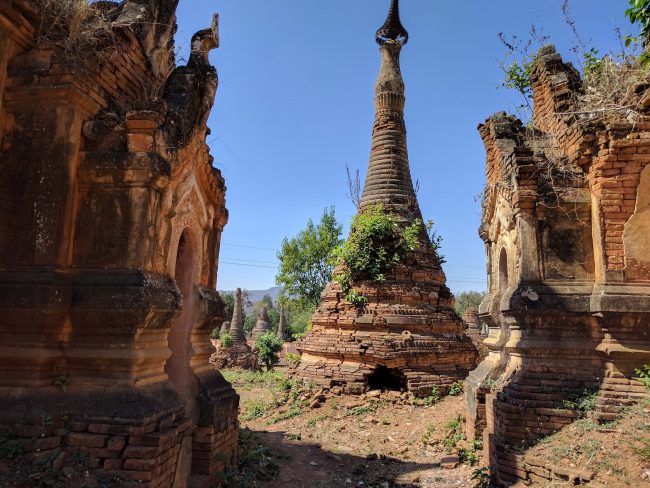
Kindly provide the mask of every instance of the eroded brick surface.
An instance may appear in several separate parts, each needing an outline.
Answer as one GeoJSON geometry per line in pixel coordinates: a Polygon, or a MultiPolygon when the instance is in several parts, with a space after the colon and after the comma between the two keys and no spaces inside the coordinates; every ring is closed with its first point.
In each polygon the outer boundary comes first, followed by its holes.
{"type": "MultiPolygon", "coordinates": [[[[495,114],[478,128],[487,152],[487,181],[480,234],[488,249],[489,291],[479,310],[482,323],[489,328],[488,357],[468,376],[468,437],[485,437],[487,465],[495,467],[502,482],[549,479],[553,474],[536,460],[528,460],[518,449],[573,422],[579,415],[566,404],[594,391],[597,395],[595,419],[614,420],[621,408],[643,397],[645,388],[634,379],[634,369],[650,362],[650,241],[646,232],[650,221],[646,203],[650,197],[650,124],[642,104],[641,113],[633,119],[614,113],[581,114],[576,105],[583,82],[572,65],[565,64],[552,46],[541,50],[532,73],[535,129],[524,127],[519,120],[504,113],[495,114]]],[[[636,88],[642,100],[644,87],[629,87],[632,94],[636,88]]]]}
{"type": "Polygon", "coordinates": [[[215,290],[219,243],[227,217],[224,180],[213,164],[206,141],[207,123],[218,82],[216,72],[208,61],[208,51],[218,46],[217,24],[194,35],[188,65],[176,67],[172,55],[176,0],[95,2],[89,8],[102,12],[108,26],[106,42],[100,42],[88,51],[66,49],[66,31],[49,32],[54,42],[44,42],[41,2],[11,0],[0,2],[0,298],[0,430],[9,425],[34,458],[56,457],[58,467],[70,463],[77,453],[87,456],[90,472],[103,471],[153,487],[181,486],[213,484],[236,452],[238,395],[208,361],[213,351],[208,335],[224,318],[223,303],[215,290]]]}

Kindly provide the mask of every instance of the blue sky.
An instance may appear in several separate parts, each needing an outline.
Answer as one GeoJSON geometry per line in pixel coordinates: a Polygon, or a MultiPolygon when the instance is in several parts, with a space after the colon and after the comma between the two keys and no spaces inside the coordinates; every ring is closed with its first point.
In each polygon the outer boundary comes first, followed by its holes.
{"type": "MultiPolygon", "coordinates": [[[[192,33],[209,25],[212,13],[220,13],[221,47],[210,56],[219,73],[220,82],[209,125],[213,131],[208,139],[216,164],[226,179],[230,220],[223,233],[218,280],[218,289],[264,289],[274,285],[277,251],[284,236],[295,236],[310,218],[317,221],[325,207],[335,206],[338,219],[347,224],[356,210],[347,197],[345,165],[359,169],[364,177],[369,154],[373,119],[373,86],[379,67],[379,54],[373,35],[386,17],[389,0],[181,0],[178,12],[177,46],[186,53],[192,33]]],[[[511,111],[521,103],[516,93],[497,87],[503,76],[497,64],[505,55],[497,33],[527,37],[532,23],[542,28],[568,60],[575,39],[563,21],[560,8],[561,0],[468,0],[464,1],[402,0],[401,18],[411,37],[401,56],[407,94],[406,118],[412,175],[420,182],[419,200],[425,219],[433,219],[444,240],[445,270],[451,290],[485,289],[485,252],[477,233],[481,210],[474,197],[483,189],[485,154],[476,126],[495,111],[511,111]]],[[[626,0],[571,0],[572,9],[583,39],[603,52],[619,48],[614,27],[633,30],[625,16],[626,0]]]]}

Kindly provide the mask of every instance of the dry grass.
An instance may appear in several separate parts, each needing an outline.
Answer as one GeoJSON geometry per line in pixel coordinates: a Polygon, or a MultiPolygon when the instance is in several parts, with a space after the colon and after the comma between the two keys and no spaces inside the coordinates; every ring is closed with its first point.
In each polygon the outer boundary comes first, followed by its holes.
{"type": "Polygon", "coordinates": [[[61,46],[70,57],[87,61],[89,57],[97,57],[107,50],[106,48],[115,42],[110,16],[106,9],[98,5],[91,4],[86,0],[35,0],[41,15],[41,19],[36,38],[37,43],[41,45],[52,43],[61,46]]]}
{"type": "Polygon", "coordinates": [[[634,123],[645,117],[642,101],[645,93],[650,84],[650,69],[639,64],[633,56],[627,56],[618,61],[607,55],[599,61],[592,71],[587,71],[583,77],[583,93],[576,95],[576,111],[580,119],[587,120],[598,117],[612,118],[634,123]]]}

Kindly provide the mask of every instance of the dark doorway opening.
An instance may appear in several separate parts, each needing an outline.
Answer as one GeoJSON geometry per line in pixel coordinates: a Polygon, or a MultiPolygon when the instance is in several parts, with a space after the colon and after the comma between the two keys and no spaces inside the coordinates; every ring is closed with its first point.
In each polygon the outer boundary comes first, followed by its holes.
{"type": "Polygon", "coordinates": [[[400,371],[395,369],[390,369],[384,366],[378,366],[368,378],[368,385],[371,390],[394,391],[406,391],[406,379],[400,371]]]}

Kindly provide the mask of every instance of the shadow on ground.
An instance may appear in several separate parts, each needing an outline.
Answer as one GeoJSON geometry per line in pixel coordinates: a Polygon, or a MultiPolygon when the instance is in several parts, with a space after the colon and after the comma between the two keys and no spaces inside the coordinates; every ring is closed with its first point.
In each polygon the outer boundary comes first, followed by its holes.
{"type": "Polygon", "coordinates": [[[262,483],[265,488],[335,488],[359,486],[370,488],[448,487],[457,487],[470,486],[451,472],[440,469],[439,463],[428,463],[424,464],[400,460],[395,458],[370,454],[364,457],[338,452],[333,452],[322,449],[320,445],[293,439],[285,432],[252,431],[257,442],[267,447],[280,457],[280,473],[276,479],[262,483]]]}

